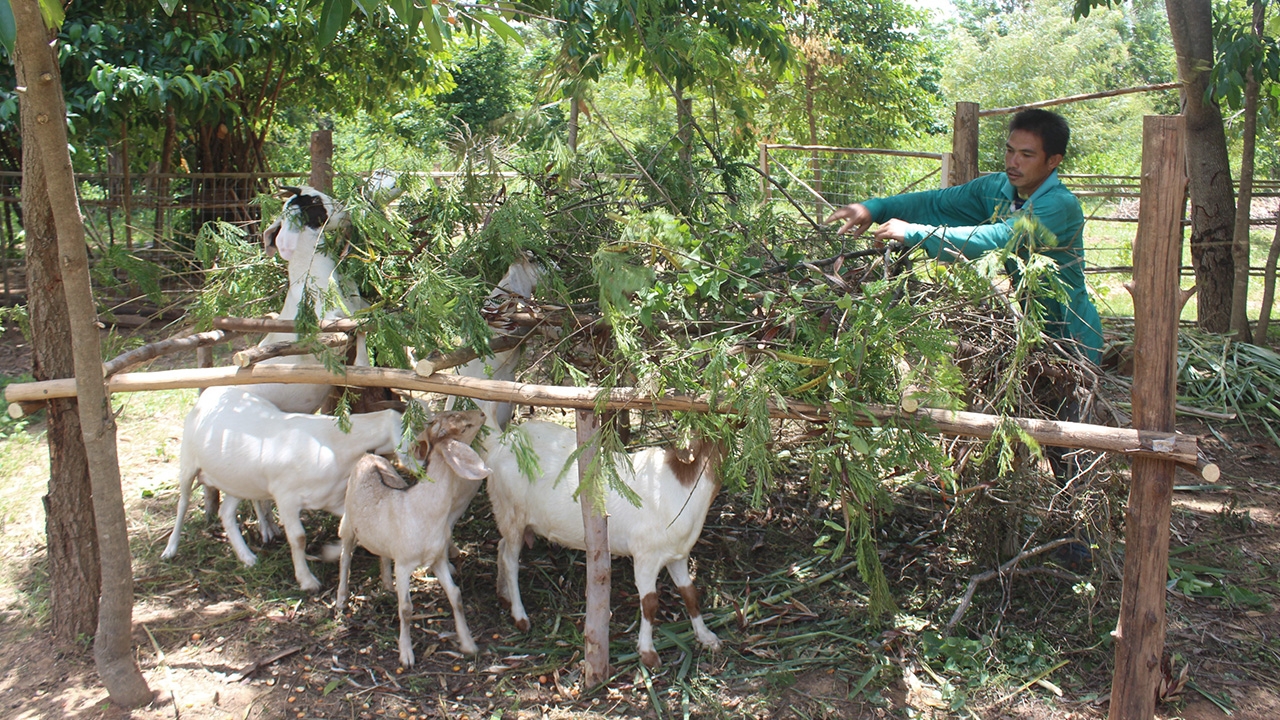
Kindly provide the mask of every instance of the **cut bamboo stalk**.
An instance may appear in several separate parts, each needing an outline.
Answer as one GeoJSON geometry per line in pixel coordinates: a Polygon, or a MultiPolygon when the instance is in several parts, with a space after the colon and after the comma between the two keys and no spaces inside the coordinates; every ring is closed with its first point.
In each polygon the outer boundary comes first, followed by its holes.
{"type": "MultiPolygon", "coordinates": [[[[108,392],[130,392],[265,383],[291,383],[393,388],[471,397],[476,399],[563,408],[594,409],[602,388],[551,386],[490,380],[438,373],[425,378],[410,370],[347,366],[345,375],[327,371],[323,366],[257,365],[248,368],[226,367],[117,374],[108,380],[108,392]]],[[[1199,451],[1196,437],[1173,432],[1145,431],[1068,422],[1023,418],[1006,418],[981,413],[924,408],[906,414],[897,407],[866,406],[864,417],[856,421],[861,426],[875,426],[891,420],[917,422],[920,430],[989,439],[1005,423],[1012,423],[1042,445],[1077,448],[1187,463],[1195,467],[1199,451]]],[[[729,405],[713,406],[703,398],[665,394],[657,397],[644,395],[634,388],[616,388],[608,392],[605,409],[734,413],[729,405]]],[[[7,402],[41,401],[76,395],[73,378],[11,384],[4,389],[7,402]]],[[[832,416],[829,407],[791,401],[784,406],[770,405],[769,417],[824,422],[832,416]]]]}

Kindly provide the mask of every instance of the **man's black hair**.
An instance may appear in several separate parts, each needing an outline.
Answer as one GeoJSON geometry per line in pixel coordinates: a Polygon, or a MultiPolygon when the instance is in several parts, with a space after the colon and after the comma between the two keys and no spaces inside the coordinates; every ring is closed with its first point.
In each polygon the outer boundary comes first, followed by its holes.
{"type": "Polygon", "coordinates": [[[1065,155],[1070,136],[1070,130],[1067,122],[1062,116],[1050,111],[1039,109],[1027,109],[1014,115],[1009,127],[1009,131],[1021,130],[1033,133],[1041,138],[1043,148],[1048,158],[1054,155],[1065,155]]]}

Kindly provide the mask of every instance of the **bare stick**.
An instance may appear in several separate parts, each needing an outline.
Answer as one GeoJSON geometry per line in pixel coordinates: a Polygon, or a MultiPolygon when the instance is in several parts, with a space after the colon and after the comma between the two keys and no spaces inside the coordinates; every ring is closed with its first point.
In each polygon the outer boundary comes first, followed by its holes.
{"type": "Polygon", "coordinates": [[[987,571],[971,577],[963,598],[944,630],[944,634],[949,635],[955,626],[963,616],[969,607],[977,587],[980,583],[1008,573],[1014,569],[1018,563],[1028,558],[1076,541],[1074,538],[1060,538],[1022,552],[995,569],[987,571]]]}
{"type": "Polygon", "coordinates": [[[1171,82],[1119,89],[1065,97],[1037,102],[1019,106],[984,110],[979,112],[979,117],[986,117],[995,115],[1012,114],[1027,109],[1039,108],[1071,103],[1086,100],[1117,96],[1127,94],[1176,89],[1182,86],[1182,82],[1171,82]]]}
{"type": "MultiPolygon", "coordinates": [[[[246,367],[270,358],[285,356],[308,355],[315,351],[314,345],[310,343],[301,343],[294,341],[282,341],[265,345],[255,346],[236,352],[232,359],[234,364],[239,367],[246,367]]],[[[317,343],[326,347],[333,348],[343,347],[350,342],[350,336],[346,333],[340,332],[320,333],[315,339],[317,343]]]]}
{"type": "Polygon", "coordinates": [[[172,338],[145,345],[117,356],[104,364],[104,375],[108,377],[124,370],[160,356],[212,345],[231,338],[231,334],[217,330],[180,337],[172,338]]]}
{"type": "MultiPolygon", "coordinates": [[[[215,328],[247,333],[266,332],[296,332],[295,321],[270,318],[242,318],[228,317],[214,319],[213,324],[215,328]]],[[[346,319],[319,321],[317,329],[321,332],[350,332],[359,328],[360,323],[356,320],[346,319]]]]}
{"type": "MultiPolygon", "coordinates": [[[[108,380],[108,392],[122,392],[264,383],[291,383],[394,388],[550,407],[595,409],[600,395],[607,392],[604,409],[733,413],[732,407],[711,404],[706,398],[664,394],[657,396],[646,395],[634,388],[616,388],[549,386],[499,381],[442,373],[423,378],[410,370],[347,366],[342,373],[333,373],[318,365],[259,365],[246,368],[228,367],[117,374],[108,380]]],[[[903,413],[900,408],[868,405],[854,422],[869,427],[891,421],[914,423],[919,431],[988,438],[1009,422],[1042,445],[1089,449],[1191,464],[1197,463],[1199,449],[1196,437],[1174,432],[1148,431],[1028,418],[1009,418],[981,413],[922,408],[913,413],[903,413]]],[[[9,402],[36,401],[75,396],[74,378],[7,385],[4,398],[9,402]]],[[[785,407],[771,405],[769,415],[775,418],[827,422],[831,416],[830,407],[790,401],[785,407]]]]}
{"type": "MultiPolygon", "coordinates": [[[[415,364],[414,369],[417,374],[424,377],[430,376],[436,372],[464,364],[480,357],[472,348],[462,348],[446,353],[433,353],[415,364]]],[[[518,336],[500,336],[494,338],[490,343],[490,351],[495,354],[516,348],[523,342],[524,337],[518,336]]]]}

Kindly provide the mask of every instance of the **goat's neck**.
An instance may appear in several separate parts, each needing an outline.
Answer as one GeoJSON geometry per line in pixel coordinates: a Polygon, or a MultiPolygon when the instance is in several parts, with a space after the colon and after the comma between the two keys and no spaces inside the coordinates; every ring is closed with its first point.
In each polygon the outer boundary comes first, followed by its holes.
{"type": "Polygon", "coordinates": [[[327,290],[336,267],[336,262],[328,256],[318,251],[319,236],[314,244],[300,244],[288,264],[289,286],[285,302],[279,316],[282,319],[295,319],[305,291],[309,291],[317,295],[316,301],[318,306],[323,305],[323,295],[327,290]]]}

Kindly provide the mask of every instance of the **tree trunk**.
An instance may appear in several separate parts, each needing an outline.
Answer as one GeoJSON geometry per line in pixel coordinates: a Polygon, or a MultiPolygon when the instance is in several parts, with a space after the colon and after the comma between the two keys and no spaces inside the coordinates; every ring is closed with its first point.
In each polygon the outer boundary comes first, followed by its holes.
{"type": "Polygon", "coordinates": [[[1254,341],[1259,344],[1268,344],[1269,325],[1275,293],[1277,265],[1280,260],[1280,212],[1276,219],[1276,228],[1269,251],[1264,272],[1262,305],[1257,326],[1254,335],[1254,341]]]}
{"type": "MultiPolygon", "coordinates": [[[[808,124],[808,144],[813,145],[818,145],[817,122],[814,107],[814,98],[816,91],[816,84],[817,62],[811,59],[806,63],[805,94],[806,112],[808,124]]],[[[818,155],[815,150],[810,159],[813,189],[820,195],[822,194],[822,169],[818,155]]],[[[825,209],[821,200],[817,199],[815,203],[815,217],[822,217],[825,209]]]]}
{"type": "MultiPolygon", "coordinates": [[[[92,491],[76,399],[51,400],[47,426],[50,463],[49,493],[44,499],[50,584],[50,611],[52,630],[57,638],[71,642],[94,633],[97,621],[100,572],[96,527],[92,510],[92,491]]],[[[25,143],[24,147],[22,195],[24,206],[29,311],[33,337],[32,375],[38,380],[74,377],[74,366],[71,354],[71,331],[58,260],[57,237],[38,143],[25,143]]],[[[36,119],[28,103],[20,104],[23,132],[28,134],[36,119]]]]}
{"type": "Polygon", "coordinates": [[[171,172],[173,165],[173,157],[177,139],[176,116],[171,106],[166,108],[166,123],[165,132],[162,143],[162,152],[157,181],[155,185],[155,211],[153,231],[153,237],[157,240],[167,236],[165,223],[166,209],[169,203],[170,179],[164,176],[171,172]]]}
{"type": "Polygon", "coordinates": [[[1187,127],[1186,147],[1191,207],[1191,252],[1198,290],[1198,326],[1207,332],[1224,333],[1230,329],[1234,272],[1232,245],[1235,210],[1232,198],[1231,175],[1224,127],[1218,104],[1204,102],[1214,60],[1210,1],[1206,0],[1165,0],[1183,88],[1182,95],[1187,127]]]}
{"type": "Polygon", "coordinates": [[[570,110],[568,128],[568,143],[570,151],[575,153],[577,152],[580,117],[580,104],[579,99],[576,94],[569,98],[570,110]]]}
{"type": "MultiPolygon", "coordinates": [[[[1248,313],[1248,300],[1251,242],[1250,243],[1252,189],[1255,167],[1258,104],[1260,88],[1254,70],[1251,66],[1246,72],[1243,142],[1239,191],[1233,237],[1233,252],[1234,274],[1231,328],[1238,342],[1252,342],[1248,313]]],[[[1259,0],[1254,0],[1252,26],[1255,38],[1261,39],[1265,5],[1259,0]]]]}
{"type": "MultiPolygon", "coordinates": [[[[1233,236],[1232,252],[1234,271],[1230,327],[1238,342],[1248,342],[1252,341],[1248,313],[1248,295],[1250,260],[1250,226],[1253,178],[1254,174],[1259,84],[1251,67],[1247,72],[1245,91],[1245,103],[1241,171],[1233,236]]],[[[1255,4],[1255,16],[1260,5],[1255,4]]]]}
{"type": "Polygon", "coordinates": [[[101,352],[90,282],[84,227],[80,213],[68,145],[65,104],[52,33],[46,28],[36,0],[10,0],[16,28],[15,57],[19,87],[25,88],[21,98],[36,122],[24,126],[24,143],[38,146],[42,157],[48,198],[58,237],[58,251],[71,330],[72,349],[84,444],[87,452],[101,559],[102,586],[94,648],[97,671],[112,701],[127,708],[138,707],[151,701],[152,695],[132,653],[132,574],[117,455],[115,424],[103,381],[101,352]]]}
{"type": "Polygon", "coordinates": [[[674,92],[677,117],[677,137],[679,145],[678,154],[681,166],[689,176],[688,182],[692,183],[692,171],[691,162],[693,147],[692,98],[686,97],[683,85],[677,81],[674,92]]]}

